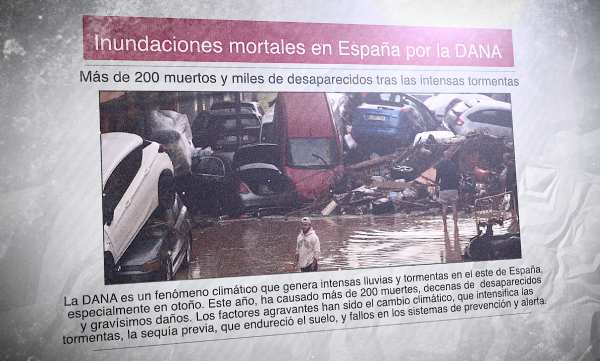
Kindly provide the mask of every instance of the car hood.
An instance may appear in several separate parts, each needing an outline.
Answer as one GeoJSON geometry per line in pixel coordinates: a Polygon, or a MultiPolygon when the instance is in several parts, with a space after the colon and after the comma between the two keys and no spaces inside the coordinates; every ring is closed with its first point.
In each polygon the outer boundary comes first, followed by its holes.
{"type": "Polygon", "coordinates": [[[257,144],[240,147],[235,153],[233,157],[233,168],[237,169],[245,165],[255,163],[264,163],[273,165],[276,167],[280,167],[280,147],[276,144],[271,144],[263,143],[261,144],[257,144]]]}

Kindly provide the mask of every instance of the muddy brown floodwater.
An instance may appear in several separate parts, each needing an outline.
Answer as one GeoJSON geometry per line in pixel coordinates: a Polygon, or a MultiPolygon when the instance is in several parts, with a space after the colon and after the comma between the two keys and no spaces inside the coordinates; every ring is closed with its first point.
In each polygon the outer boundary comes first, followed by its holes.
{"type": "MultiPolygon", "coordinates": [[[[437,263],[462,261],[461,255],[469,239],[475,235],[474,219],[462,215],[459,221],[459,241],[455,241],[452,220],[449,219],[449,237],[444,235],[441,216],[422,216],[418,218],[410,217],[404,214],[395,214],[384,216],[347,216],[320,218],[313,218],[313,224],[321,243],[321,259],[319,265],[321,271],[437,263]]],[[[214,226],[193,230],[193,261],[188,271],[178,275],[177,279],[260,275],[295,272],[294,261],[296,240],[299,230],[299,220],[295,218],[288,219],[273,217],[259,219],[248,219],[224,221],[214,226]]]]}

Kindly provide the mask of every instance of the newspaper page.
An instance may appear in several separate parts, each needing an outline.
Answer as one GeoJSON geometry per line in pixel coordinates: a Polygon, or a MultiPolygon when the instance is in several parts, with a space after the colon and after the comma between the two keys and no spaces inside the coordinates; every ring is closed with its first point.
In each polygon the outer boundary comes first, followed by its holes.
{"type": "Polygon", "coordinates": [[[46,360],[212,359],[222,360],[600,360],[600,320],[598,302],[598,128],[596,120],[598,80],[598,3],[589,2],[515,2],[283,2],[104,2],[75,3],[27,2],[0,5],[2,108],[0,199],[1,338],[3,359],[46,360]]]}

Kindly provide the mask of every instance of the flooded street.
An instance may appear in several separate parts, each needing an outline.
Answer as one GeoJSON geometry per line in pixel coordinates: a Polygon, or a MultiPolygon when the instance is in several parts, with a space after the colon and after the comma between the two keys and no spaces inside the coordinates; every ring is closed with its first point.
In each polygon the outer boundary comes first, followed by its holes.
{"type": "MultiPolygon", "coordinates": [[[[474,219],[461,215],[459,222],[459,242],[454,241],[454,228],[450,217],[448,228],[449,236],[444,235],[441,216],[427,216],[411,217],[399,213],[385,216],[346,216],[322,218],[314,218],[312,224],[321,242],[321,258],[318,270],[323,271],[451,262],[460,262],[462,253],[470,238],[475,235],[474,219]]],[[[193,262],[189,270],[178,274],[178,279],[192,278],[197,279],[202,278],[259,275],[296,272],[294,265],[296,238],[299,232],[299,220],[295,218],[271,217],[273,218],[235,220],[224,221],[207,228],[196,228],[193,233],[193,262]]]]}

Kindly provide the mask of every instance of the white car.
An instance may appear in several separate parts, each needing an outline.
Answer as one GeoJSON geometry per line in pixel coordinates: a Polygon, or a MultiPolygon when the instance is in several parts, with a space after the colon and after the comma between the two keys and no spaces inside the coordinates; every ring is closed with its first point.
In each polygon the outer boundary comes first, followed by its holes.
{"type": "Polygon", "coordinates": [[[483,133],[499,137],[507,137],[512,138],[513,134],[513,125],[511,108],[511,104],[507,102],[498,101],[493,100],[473,100],[460,102],[453,106],[447,113],[444,120],[445,124],[457,135],[466,135],[473,132],[483,133]]]}
{"type": "Polygon", "coordinates": [[[101,134],[103,195],[102,197],[104,240],[105,283],[110,283],[115,266],[140,230],[156,209],[169,209],[173,204],[175,196],[173,165],[169,157],[157,143],[142,140],[140,136],[134,134],[114,132],[101,134]]]}
{"type": "Polygon", "coordinates": [[[476,100],[492,100],[492,98],[482,94],[450,94],[442,93],[430,97],[426,99],[423,103],[433,112],[435,116],[438,121],[443,121],[446,114],[451,108],[459,102],[463,101],[476,100]]]}

